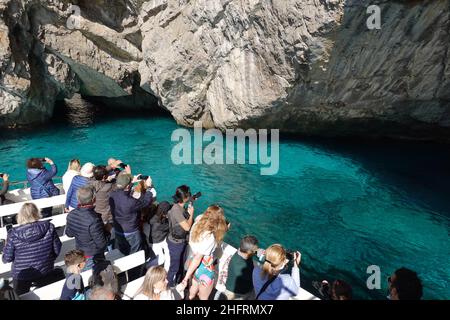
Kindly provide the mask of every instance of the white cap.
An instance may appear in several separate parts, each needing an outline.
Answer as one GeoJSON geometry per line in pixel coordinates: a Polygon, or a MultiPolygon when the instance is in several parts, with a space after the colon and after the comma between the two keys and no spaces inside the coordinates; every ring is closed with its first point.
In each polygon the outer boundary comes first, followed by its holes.
{"type": "Polygon", "coordinates": [[[92,178],[93,177],[93,173],[95,165],[94,164],[90,162],[83,165],[80,171],[81,176],[88,178],[92,178]]]}

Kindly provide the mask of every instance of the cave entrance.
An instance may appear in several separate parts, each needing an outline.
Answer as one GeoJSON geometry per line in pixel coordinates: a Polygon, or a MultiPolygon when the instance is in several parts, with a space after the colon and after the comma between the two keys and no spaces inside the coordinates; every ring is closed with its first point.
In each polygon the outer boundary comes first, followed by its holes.
{"type": "Polygon", "coordinates": [[[151,118],[152,117],[171,117],[170,113],[158,105],[157,99],[155,98],[152,105],[148,105],[144,108],[130,106],[130,100],[133,97],[124,97],[122,101],[117,101],[117,98],[91,97],[82,95],[77,93],[70,99],[61,100],[56,102],[52,119],[52,122],[56,122],[74,127],[81,127],[90,126],[98,122],[121,117],[151,118]]]}

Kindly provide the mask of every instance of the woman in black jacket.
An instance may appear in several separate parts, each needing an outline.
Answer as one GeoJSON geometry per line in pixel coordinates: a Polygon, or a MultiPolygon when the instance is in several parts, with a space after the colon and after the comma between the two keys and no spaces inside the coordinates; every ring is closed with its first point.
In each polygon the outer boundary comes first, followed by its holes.
{"type": "Polygon", "coordinates": [[[169,202],[165,201],[160,203],[157,207],[155,215],[152,216],[150,220],[150,230],[149,241],[151,248],[157,259],[157,265],[164,265],[165,270],[168,271],[170,264],[170,256],[169,251],[166,240],[169,232],[169,222],[167,216],[168,212],[172,206],[169,202]]]}
{"type": "Polygon", "coordinates": [[[10,230],[8,234],[7,240],[2,257],[3,263],[13,263],[12,273],[14,289],[18,295],[28,292],[33,283],[36,283],[38,287],[43,286],[54,281],[57,276],[54,267],[54,263],[60,252],[62,245],[55,228],[49,221],[38,221],[41,217],[39,210],[34,203],[25,203],[18,214],[17,219],[19,226],[10,230]]]}

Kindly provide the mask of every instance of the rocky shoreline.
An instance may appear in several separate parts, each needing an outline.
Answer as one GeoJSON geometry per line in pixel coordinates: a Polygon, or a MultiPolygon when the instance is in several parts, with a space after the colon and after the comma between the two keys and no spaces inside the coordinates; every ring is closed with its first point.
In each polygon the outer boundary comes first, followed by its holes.
{"type": "Polygon", "coordinates": [[[0,0],[0,127],[21,126],[46,122],[52,117],[56,101],[71,98],[76,93],[103,103],[111,108],[133,110],[167,110],[180,125],[191,126],[200,119],[207,128],[214,127],[222,129],[235,127],[278,128],[285,132],[332,137],[358,136],[450,141],[450,5],[448,1],[284,0],[151,0],[84,1],[46,0],[0,0]],[[367,29],[367,6],[377,3],[381,9],[381,30],[367,29]]]}

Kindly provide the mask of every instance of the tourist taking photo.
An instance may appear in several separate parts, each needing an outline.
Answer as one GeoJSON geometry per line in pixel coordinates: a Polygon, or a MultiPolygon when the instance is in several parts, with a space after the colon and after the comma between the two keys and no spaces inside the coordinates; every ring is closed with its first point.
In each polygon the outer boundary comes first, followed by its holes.
{"type": "Polygon", "coordinates": [[[2,184],[2,187],[0,191],[0,205],[2,205],[4,204],[6,199],[5,196],[8,191],[9,187],[9,175],[5,173],[1,174],[0,175],[0,179],[4,180],[3,181],[2,184]]]}
{"type": "MultiPolygon", "coordinates": [[[[31,187],[31,196],[33,200],[52,197],[60,194],[60,190],[54,185],[53,179],[56,175],[58,171],[55,163],[49,158],[32,158],[27,161],[27,179],[31,187]],[[44,164],[50,165],[50,170],[45,168],[44,164]]],[[[52,216],[52,207],[48,208],[45,208],[41,210],[42,217],[46,218],[52,216]]]]}

